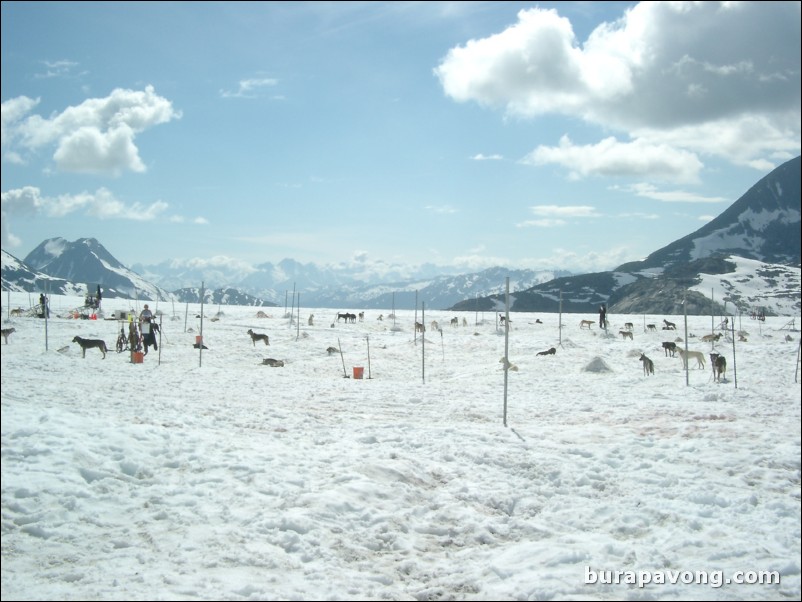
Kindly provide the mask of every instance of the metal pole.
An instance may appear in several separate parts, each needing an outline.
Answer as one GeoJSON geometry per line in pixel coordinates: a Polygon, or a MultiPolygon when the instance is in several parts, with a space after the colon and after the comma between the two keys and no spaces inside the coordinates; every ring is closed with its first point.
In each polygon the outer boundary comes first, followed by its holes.
{"type": "Polygon", "coordinates": [[[290,319],[290,325],[292,325],[293,317],[294,317],[296,298],[296,284],[294,281],[293,286],[293,291],[292,302],[293,306],[291,310],[290,319]]]}
{"type": "Polygon", "coordinates": [[[371,372],[370,352],[369,343],[369,335],[366,335],[367,353],[368,364],[368,368],[369,372],[368,379],[372,379],[371,372]]]}
{"type": "Polygon", "coordinates": [[[300,337],[300,292],[298,292],[298,303],[297,314],[296,335],[296,339],[297,341],[300,337]]]}
{"type": "MultiPolygon", "coordinates": [[[[715,334],[714,313],[715,313],[714,302],[714,290],[711,286],[711,335],[715,334]]],[[[714,340],[711,340],[711,351],[714,347],[714,340]]]]}
{"type": "Polygon", "coordinates": [[[422,381],[425,385],[425,302],[421,302],[422,316],[422,323],[424,327],[421,338],[422,346],[422,381]]]}
{"type": "MultiPolygon", "coordinates": [[[[415,324],[417,324],[418,298],[418,292],[416,289],[415,296],[415,311],[414,318],[415,324]]],[[[414,342],[416,346],[417,344],[417,327],[414,327],[414,342]]]]}
{"type": "Polygon", "coordinates": [[[162,350],[162,316],[160,313],[159,318],[159,344],[158,361],[158,365],[160,365],[161,354],[162,350]]]}
{"type": "Polygon", "coordinates": [[[338,347],[340,354],[342,362],[343,370],[344,374],[344,378],[349,378],[349,376],[347,373],[344,361],[344,357],[342,352],[341,345],[339,337],[338,338],[338,347]]]}
{"type": "Polygon", "coordinates": [[[200,299],[201,303],[200,324],[200,340],[198,345],[199,349],[199,367],[203,366],[202,365],[202,351],[204,346],[203,339],[203,332],[204,310],[204,302],[205,290],[204,283],[202,282],[200,299]]]}
{"type": "Polygon", "coordinates": [[[684,316],[685,338],[685,349],[684,358],[686,382],[686,387],[689,386],[689,375],[688,370],[689,366],[688,349],[688,337],[687,314],[687,289],[684,294],[683,300],[684,316]]]}
{"type": "Polygon", "coordinates": [[[507,404],[508,382],[509,361],[508,357],[509,339],[509,276],[506,277],[505,308],[505,328],[504,379],[503,419],[503,425],[507,428],[507,404]]]}
{"type": "Polygon", "coordinates": [[[46,352],[48,349],[48,332],[49,312],[49,308],[48,287],[46,283],[45,285],[44,305],[43,310],[45,318],[45,332],[46,352]]]}
{"type": "Polygon", "coordinates": [[[559,319],[558,332],[559,344],[561,347],[561,342],[562,320],[562,289],[560,289],[559,306],[559,319]]]}
{"type": "Polygon", "coordinates": [[[731,334],[732,338],[733,358],[733,365],[734,385],[737,390],[737,376],[736,353],[735,347],[734,324],[734,317],[733,315],[731,334]]]}

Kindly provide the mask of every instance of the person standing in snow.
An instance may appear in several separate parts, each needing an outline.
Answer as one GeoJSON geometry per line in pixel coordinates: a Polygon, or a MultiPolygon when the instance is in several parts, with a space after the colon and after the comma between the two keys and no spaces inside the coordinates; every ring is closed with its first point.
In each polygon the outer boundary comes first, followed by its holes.
{"type": "Polygon", "coordinates": [[[144,354],[147,355],[149,346],[152,345],[155,351],[159,349],[156,340],[155,333],[157,326],[153,320],[153,315],[146,303],[140,315],[140,330],[144,347],[144,354]]]}

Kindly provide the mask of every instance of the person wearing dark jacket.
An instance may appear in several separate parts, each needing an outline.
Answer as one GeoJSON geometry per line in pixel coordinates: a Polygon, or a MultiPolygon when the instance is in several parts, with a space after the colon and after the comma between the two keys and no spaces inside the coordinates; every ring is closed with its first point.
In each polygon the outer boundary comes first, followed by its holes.
{"type": "Polygon", "coordinates": [[[140,331],[142,336],[142,340],[144,348],[144,354],[147,355],[149,346],[153,346],[154,350],[158,350],[158,348],[155,333],[158,329],[158,325],[153,320],[153,315],[146,303],[140,315],[140,331]]]}

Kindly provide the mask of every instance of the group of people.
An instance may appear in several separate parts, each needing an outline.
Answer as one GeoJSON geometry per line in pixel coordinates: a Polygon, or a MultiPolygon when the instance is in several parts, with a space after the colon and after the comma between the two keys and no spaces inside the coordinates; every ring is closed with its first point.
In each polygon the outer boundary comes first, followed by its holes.
{"type": "Polygon", "coordinates": [[[87,293],[85,304],[88,307],[96,310],[100,309],[100,306],[102,298],[101,288],[98,284],[94,297],[91,293],[87,293]]]}

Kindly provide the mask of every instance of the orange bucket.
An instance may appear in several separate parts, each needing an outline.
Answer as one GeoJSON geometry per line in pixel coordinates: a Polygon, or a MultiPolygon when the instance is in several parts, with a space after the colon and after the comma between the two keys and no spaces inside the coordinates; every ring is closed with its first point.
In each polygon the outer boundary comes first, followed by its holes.
{"type": "Polygon", "coordinates": [[[202,336],[198,335],[195,337],[196,345],[200,346],[202,343],[202,336]]]}
{"type": "Polygon", "coordinates": [[[364,369],[363,367],[354,366],[353,369],[353,378],[356,379],[363,379],[364,369]]]}
{"type": "Polygon", "coordinates": [[[138,364],[142,364],[144,361],[144,353],[142,352],[133,352],[132,355],[133,363],[138,364]]]}

